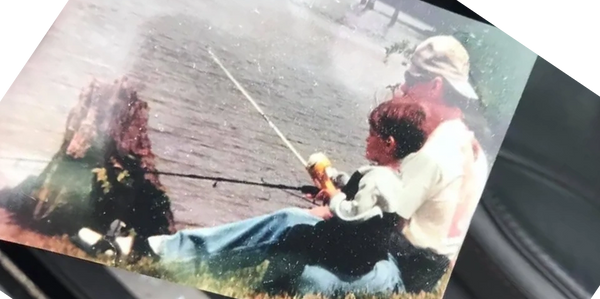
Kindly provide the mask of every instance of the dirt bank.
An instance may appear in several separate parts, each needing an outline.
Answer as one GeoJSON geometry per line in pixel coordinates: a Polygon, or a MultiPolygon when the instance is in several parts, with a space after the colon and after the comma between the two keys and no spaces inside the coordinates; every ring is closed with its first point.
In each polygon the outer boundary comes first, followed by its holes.
{"type": "Polygon", "coordinates": [[[12,213],[3,208],[0,208],[0,238],[5,241],[17,243],[37,248],[43,249],[76,257],[85,258],[86,254],[71,244],[66,236],[50,236],[41,234],[25,227],[22,222],[17,221],[12,213]]]}

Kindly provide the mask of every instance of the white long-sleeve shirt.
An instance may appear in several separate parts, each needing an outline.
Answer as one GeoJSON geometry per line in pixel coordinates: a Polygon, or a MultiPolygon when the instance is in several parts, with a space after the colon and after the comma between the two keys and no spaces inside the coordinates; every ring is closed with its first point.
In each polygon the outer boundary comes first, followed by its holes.
{"type": "Polygon", "coordinates": [[[377,166],[364,166],[357,171],[363,175],[359,182],[358,191],[352,200],[347,200],[345,193],[340,193],[332,198],[329,205],[334,215],[345,221],[364,221],[376,216],[382,216],[384,212],[394,213],[397,208],[396,188],[401,182],[399,178],[399,173],[389,167],[377,166]]]}
{"type": "Polygon", "coordinates": [[[359,183],[359,189],[353,200],[346,200],[346,195],[341,193],[333,197],[330,202],[330,207],[335,216],[347,221],[363,221],[384,213],[396,213],[403,218],[409,220],[403,232],[407,238],[414,246],[431,249],[437,253],[453,258],[458,251],[464,236],[451,236],[450,232],[457,223],[454,217],[458,208],[466,206],[470,211],[464,215],[469,219],[461,219],[460,223],[468,223],[485,185],[488,172],[485,155],[481,154],[474,160],[472,143],[474,136],[460,120],[442,122],[430,136],[421,150],[406,157],[401,164],[401,171],[398,172],[388,167],[376,166],[369,166],[358,169],[363,175],[359,183]]]}

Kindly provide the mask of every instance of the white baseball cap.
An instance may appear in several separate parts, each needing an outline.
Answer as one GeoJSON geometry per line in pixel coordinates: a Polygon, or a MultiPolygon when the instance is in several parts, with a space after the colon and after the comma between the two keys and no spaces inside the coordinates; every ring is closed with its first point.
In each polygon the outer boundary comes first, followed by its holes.
{"type": "Polygon", "coordinates": [[[464,46],[455,38],[451,36],[441,35],[428,38],[417,46],[411,58],[410,66],[408,72],[416,77],[423,76],[440,76],[446,79],[453,87],[458,92],[469,99],[477,99],[479,98],[469,80],[470,64],[470,58],[468,53],[464,46]]]}

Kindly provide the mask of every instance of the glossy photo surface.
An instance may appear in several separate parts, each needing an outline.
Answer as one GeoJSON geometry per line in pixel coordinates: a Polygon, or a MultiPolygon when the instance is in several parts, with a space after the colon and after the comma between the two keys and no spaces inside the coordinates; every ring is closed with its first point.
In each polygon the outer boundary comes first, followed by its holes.
{"type": "Polygon", "coordinates": [[[441,298],[470,222],[537,55],[497,29],[416,0],[232,0],[226,1],[70,0],[0,104],[0,239],[85,259],[236,298],[441,298]]]}

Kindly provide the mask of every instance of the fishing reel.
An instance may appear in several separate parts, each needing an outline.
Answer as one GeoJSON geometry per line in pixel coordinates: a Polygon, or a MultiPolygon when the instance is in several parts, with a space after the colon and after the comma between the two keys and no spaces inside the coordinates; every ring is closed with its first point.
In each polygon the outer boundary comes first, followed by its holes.
{"type": "MultiPolygon", "coordinates": [[[[318,152],[310,156],[306,164],[306,168],[313,182],[314,186],[303,186],[301,189],[304,194],[308,194],[312,196],[314,205],[316,202],[316,196],[320,191],[325,190],[335,191],[343,186],[348,182],[349,178],[347,174],[338,172],[335,168],[332,167],[332,163],[324,153],[318,152]]],[[[328,202],[322,202],[323,206],[328,202]]]]}

